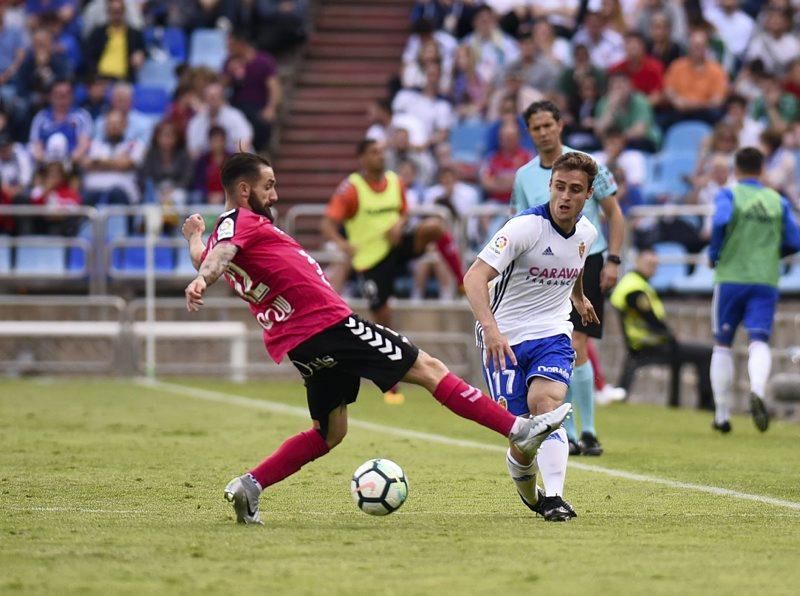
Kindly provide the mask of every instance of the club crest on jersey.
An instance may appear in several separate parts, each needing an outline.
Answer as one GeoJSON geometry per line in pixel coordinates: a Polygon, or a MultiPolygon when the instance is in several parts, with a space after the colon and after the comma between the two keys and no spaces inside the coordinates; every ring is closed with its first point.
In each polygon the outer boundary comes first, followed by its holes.
{"type": "Polygon", "coordinates": [[[582,259],[586,250],[586,246],[584,242],[582,241],[581,241],[578,247],[579,257],[582,259]]]}
{"type": "Polygon", "coordinates": [[[219,240],[228,239],[232,238],[234,234],[234,223],[233,219],[229,217],[223,220],[219,225],[217,229],[217,237],[219,240]]]}
{"type": "Polygon", "coordinates": [[[497,402],[499,406],[506,410],[508,410],[508,403],[506,398],[502,396],[498,398],[497,402]]]}
{"type": "Polygon", "coordinates": [[[502,253],[508,244],[508,238],[503,235],[499,235],[494,238],[490,247],[490,248],[494,253],[498,255],[502,253]]]}

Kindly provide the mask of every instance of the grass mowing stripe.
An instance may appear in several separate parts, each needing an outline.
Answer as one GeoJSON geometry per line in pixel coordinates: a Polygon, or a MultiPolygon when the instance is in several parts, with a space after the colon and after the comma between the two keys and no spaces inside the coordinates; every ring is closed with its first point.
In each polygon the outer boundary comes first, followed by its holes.
{"type": "MultiPolygon", "coordinates": [[[[757,502],[800,511],[800,502],[796,502],[767,496],[742,492],[713,486],[682,482],[659,477],[640,474],[589,464],[570,461],[570,467],[584,471],[616,477],[631,481],[662,485],[668,487],[757,502]]],[[[308,409],[265,400],[259,400],[241,396],[154,380],[140,379],[137,383],[161,391],[213,402],[229,404],[299,417],[308,418],[308,409]]],[[[457,439],[443,435],[422,432],[399,428],[348,418],[349,426],[399,437],[417,439],[452,446],[500,452],[505,452],[505,447],[466,440],[457,439]]]]}

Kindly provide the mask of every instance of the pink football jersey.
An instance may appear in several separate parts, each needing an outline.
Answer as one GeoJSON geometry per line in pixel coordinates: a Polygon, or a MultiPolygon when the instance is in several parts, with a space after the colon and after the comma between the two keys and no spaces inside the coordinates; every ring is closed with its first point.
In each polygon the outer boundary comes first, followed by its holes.
{"type": "Polygon", "coordinates": [[[225,273],[225,279],[234,291],[248,303],[252,314],[263,328],[264,343],[269,354],[275,362],[280,362],[287,353],[311,337],[348,317],[353,312],[340,296],[332,289],[319,264],[291,237],[273,225],[269,219],[246,209],[236,209],[223,213],[219,218],[202,256],[202,261],[218,242],[230,241],[240,249],[225,273]]]}

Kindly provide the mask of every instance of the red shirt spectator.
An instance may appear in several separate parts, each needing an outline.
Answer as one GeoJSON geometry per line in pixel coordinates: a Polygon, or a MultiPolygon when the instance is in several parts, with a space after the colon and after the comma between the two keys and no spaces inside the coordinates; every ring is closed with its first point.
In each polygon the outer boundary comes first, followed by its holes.
{"type": "Polygon", "coordinates": [[[52,162],[47,164],[42,185],[34,187],[31,193],[30,200],[31,204],[44,206],[68,208],[80,207],[82,203],[82,198],[76,189],[71,186],[63,164],[59,162],[52,162]]]}
{"type": "Polygon", "coordinates": [[[504,203],[510,203],[516,171],[533,158],[533,154],[519,146],[519,131],[516,121],[509,121],[502,124],[500,131],[500,149],[489,156],[483,163],[480,173],[480,181],[486,196],[486,200],[504,203]]]}
{"type": "Polygon", "coordinates": [[[626,59],[609,69],[609,74],[621,73],[627,75],[631,82],[634,89],[646,95],[650,100],[651,104],[659,103],[664,84],[664,65],[657,59],[647,54],[644,40],[638,33],[628,33],[625,40],[626,59]]]}

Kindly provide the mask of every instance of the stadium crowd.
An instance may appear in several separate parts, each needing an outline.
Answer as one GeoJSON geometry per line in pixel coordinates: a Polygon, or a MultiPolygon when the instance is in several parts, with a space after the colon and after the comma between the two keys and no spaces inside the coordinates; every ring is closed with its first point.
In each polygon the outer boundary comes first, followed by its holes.
{"type": "MultiPolygon", "coordinates": [[[[766,182],[800,207],[796,161],[800,144],[800,19],[791,0],[564,0],[489,0],[485,2],[426,0],[415,4],[399,77],[391,84],[389,97],[369,105],[370,127],[366,136],[386,142],[390,166],[406,180],[410,204],[445,203],[456,212],[480,203],[509,204],[515,171],[532,158],[535,150],[520,114],[533,100],[550,99],[560,108],[566,145],[588,152],[612,170],[619,186],[618,198],[624,212],[639,204],[710,204],[717,190],[732,180],[734,151],[741,146],[760,146],[767,156],[766,182]]],[[[635,244],[645,247],[664,240],[679,241],[692,253],[708,245],[709,221],[682,217],[671,220],[642,220],[635,222],[635,244]]],[[[477,247],[485,237],[483,233],[472,239],[477,247]]]]}
{"type": "MultiPolygon", "coordinates": [[[[223,204],[218,170],[225,156],[239,149],[264,151],[270,148],[272,127],[283,95],[275,57],[304,42],[308,21],[306,0],[259,0],[255,3],[226,0],[1,0],[0,11],[0,204],[79,206],[197,203],[223,204]]],[[[75,226],[52,226],[3,218],[0,229],[11,234],[44,233],[75,234],[75,226]]]]}

